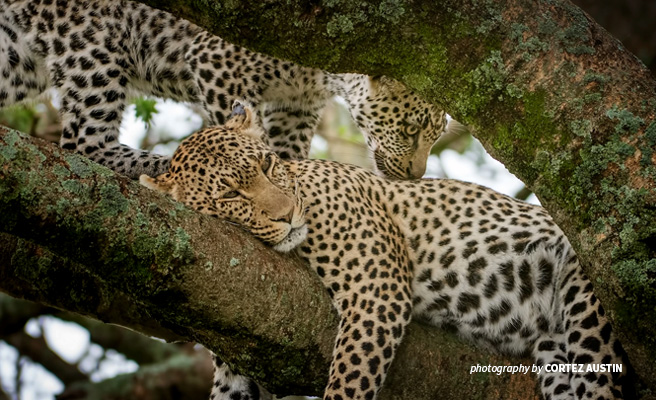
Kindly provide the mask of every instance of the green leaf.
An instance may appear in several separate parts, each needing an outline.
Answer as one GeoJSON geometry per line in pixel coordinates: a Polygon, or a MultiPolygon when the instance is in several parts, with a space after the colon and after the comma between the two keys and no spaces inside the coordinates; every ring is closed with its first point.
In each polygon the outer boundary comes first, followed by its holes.
{"type": "Polygon", "coordinates": [[[136,117],[143,120],[146,126],[150,126],[152,121],[153,115],[158,112],[156,106],[157,100],[145,98],[138,98],[134,101],[135,107],[135,111],[136,117]]]}

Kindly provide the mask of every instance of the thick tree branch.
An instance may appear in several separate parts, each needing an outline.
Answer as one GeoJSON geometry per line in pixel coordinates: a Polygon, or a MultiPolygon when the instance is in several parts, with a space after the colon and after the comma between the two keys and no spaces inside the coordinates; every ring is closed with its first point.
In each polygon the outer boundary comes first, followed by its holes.
{"type": "MultiPolygon", "coordinates": [[[[330,355],[338,321],[327,294],[316,277],[298,258],[279,255],[240,230],[219,220],[198,214],[76,155],[69,154],[43,142],[10,131],[0,134],[0,231],[9,232],[0,236],[0,290],[13,295],[122,325],[161,337],[195,340],[216,351],[240,371],[253,376],[276,392],[312,394],[321,393],[326,381],[330,355]]],[[[535,397],[534,375],[469,375],[471,365],[528,364],[528,360],[508,360],[467,346],[447,333],[412,324],[390,374],[381,399],[408,399],[460,398],[468,395],[490,399],[535,397]]]]}
{"type": "Polygon", "coordinates": [[[574,245],[633,362],[639,374],[656,389],[656,305],[656,83],[648,70],[613,37],[567,0],[536,2],[513,0],[501,2],[404,0],[391,2],[338,0],[324,3],[304,1],[231,3],[212,1],[200,5],[195,1],[143,0],[151,5],[176,12],[226,39],[269,54],[333,71],[383,74],[398,78],[473,128],[486,149],[526,183],[535,192],[574,245]]]}

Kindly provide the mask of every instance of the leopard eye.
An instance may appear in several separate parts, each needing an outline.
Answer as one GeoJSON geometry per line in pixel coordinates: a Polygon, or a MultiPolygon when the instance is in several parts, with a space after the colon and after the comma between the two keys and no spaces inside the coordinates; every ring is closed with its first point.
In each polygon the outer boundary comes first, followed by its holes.
{"type": "Polygon", "coordinates": [[[224,199],[229,199],[238,197],[240,195],[238,191],[236,191],[232,190],[234,191],[230,191],[223,194],[222,197],[224,199]]]}
{"type": "Polygon", "coordinates": [[[412,124],[408,124],[405,129],[405,133],[410,136],[414,136],[415,135],[419,132],[420,128],[416,125],[412,124]]]}
{"type": "Polygon", "coordinates": [[[267,154],[264,159],[261,165],[262,171],[265,173],[267,173],[270,169],[273,164],[273,155],[269,154],[267,154]]]}

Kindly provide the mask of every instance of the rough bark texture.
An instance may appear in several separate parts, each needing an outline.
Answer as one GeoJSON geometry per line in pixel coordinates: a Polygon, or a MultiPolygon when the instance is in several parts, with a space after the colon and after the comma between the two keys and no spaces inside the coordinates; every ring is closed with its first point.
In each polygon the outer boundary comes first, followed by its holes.
{"type": "Polygon", "coordinates": [[[639,375],[656,388],[656,242],[656,82],[641,62],[583,12],[566,0],[527,2],[523,0],[504,1],[470,0],[460,1],[396,0],[381,2],[358,0],[264,2],[254,1],[243,2],[143,0],[153,6],[174,11],[226,39],[269,54],[337,72],[356,72],[387,75],[401,80],[472,128],[487,150],[532,189],[565,232],[576,249],[600,299],[606,307],[639,375]]]}
{"type": "MultiPolygon", "coordinates": [[[[239,229],[213,218],[201,215],[79,156],[60,150],[56,146],[0,128],[0,233],[0,278],[0,290],[12,295],[128,327],[162,338],[195,340],[218,352],[223,359],[278,393],[321,394],[326,381],[331,350],[337,328],[337,319],[327,294],[316,277],[300,260],[275,253],[239,229]]],[[[413,324],[393,366],[381,399],[483,398],[536,398],[534,375],[469,373],[472,365],[530,365],[530,360],[504,358],[469,347],[447,333],[413,324]]]]}
{"type": "Polygon", "coordinates": [[[656,32],[653,28],[653,22],[656,18],[656,2],[640,0],[607,0],[603,2],[592,0],[573,0],[573,3],[580,7],[592,16],[596,22],[601,25],[617,38],[651,70],[652,74],[656,74],[656,32]]]}

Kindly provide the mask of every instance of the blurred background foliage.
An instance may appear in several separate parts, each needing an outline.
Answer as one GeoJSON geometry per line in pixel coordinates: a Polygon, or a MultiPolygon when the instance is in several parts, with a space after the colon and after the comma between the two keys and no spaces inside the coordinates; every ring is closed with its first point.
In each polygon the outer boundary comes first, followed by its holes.
{"type": "MultiPolygon", "coordinates": [[[[211,363],[206,351],[195,344],[167,344],[120,327],[95,321],[43,306],[12,298],[0,292],[0,400],[19,399],[160,399],[204,399],[208,397],[212,373],[211,363]]],[[[137,98],[126,112],[121,137],[122,143],[171,155],[181,138],[201,127],[202,122],[191,108],[156,99],[137,98]]],[[[444,136],[433,149],[426,176],[437,177],[451,177],[475,181],[523,199],[532,199],[530,191],[513,178],[488,156],[478,142],[468,132],[444,136]]],[[[649,0],[608,0],[604,2],[589,0],[574,0],[578,5],[591,14],[593,18],[617,37],[655,73],[656,69],[656,31],[652,28],[656,17],[656,2],[649,0]]],[[[311,157],[332,159],[371,168],[371,164],[364,141],[342,103],[336,100],[327,109],[314,142],[311,157]]],[[[58,142],[61,129],[57,112],[57,100],[47,100],[23,104],[0,110],[0,124],[52,142],[58,142]]]]}

